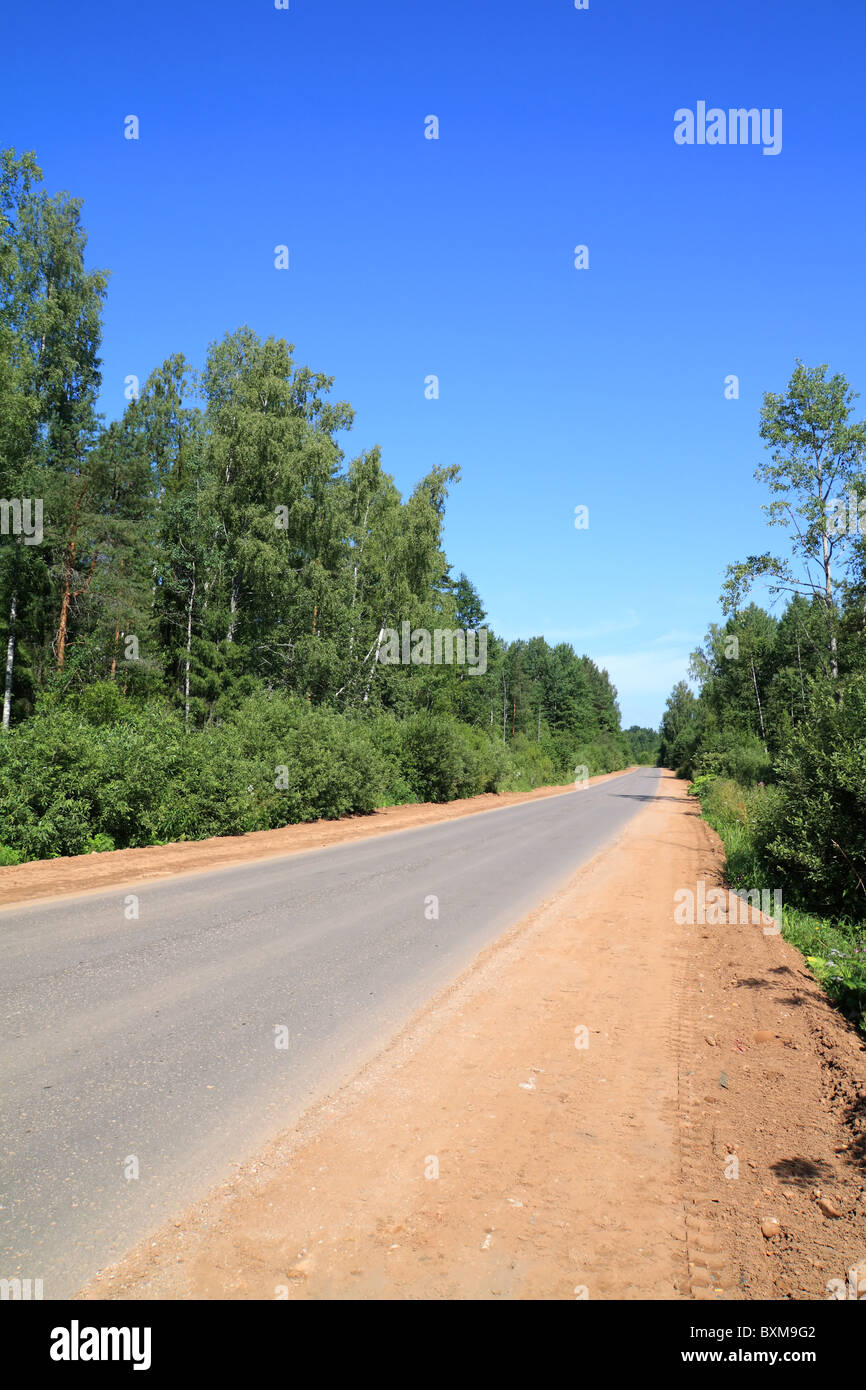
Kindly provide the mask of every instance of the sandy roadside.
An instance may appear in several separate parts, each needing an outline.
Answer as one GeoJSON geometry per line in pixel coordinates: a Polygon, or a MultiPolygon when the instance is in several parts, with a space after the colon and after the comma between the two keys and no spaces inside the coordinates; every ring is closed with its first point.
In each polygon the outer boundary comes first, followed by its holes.
{"type": "Polygon", "coordinates": [[[82,1292],[87,1298],[441,1299],[826,1298],[826,1286],[866,1256],[864,1046],[824,999],[795,950],[757,926],[677,926],[673,919],[673,894],[679,888],[720,882],[721,851],[681,783],[665,773],[660,796],[558,894],[481,955],[464,975],[417,1014],[383,1052],[349,1083],[243,1166],[235,1177],[151,1237],[82,1292]]]}
{"type": "MultiPolygon", "coordinates": [[[[574,784],[541,788],[525,793],[491,793],[444,803],[425,803],[381,808],[370,815],[309,822],[267,831],[68,857],[0,867],[0,906],[103,890],[121,884],[132,884],[163,879],[180,873],[199,872],[356,841],[385,833],[413,828],[558,795],[575,794],[574,784]]],[[[625,770],[588,779],[587,786],[625,775],[625,770]]]]}

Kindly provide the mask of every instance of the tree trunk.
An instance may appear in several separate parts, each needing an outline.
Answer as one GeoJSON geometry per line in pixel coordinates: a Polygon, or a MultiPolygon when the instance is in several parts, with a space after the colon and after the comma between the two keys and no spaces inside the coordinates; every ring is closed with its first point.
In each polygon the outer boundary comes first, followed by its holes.
{"type": "Polygon", "coordinates": [[[750,661],[756,698],[760,724],[762,740],[764,743],[766,753],[766,738],[762,710],[756,677],[754,661],[753,657],[750,657],[750,661]]]}
{"type": "Polygon", "coordinates": [[[226,639],[227,643],[232,643],[237,623],[238,596],[239,594],[239,576],[235,576],[232,585],[230,604],[230,621],[226,639]]]}
{"type": "MultiPolygon", "coordinates": [[[[353,568],[353,589],[351,609],[352,617],[352,624],[349,643],[349,655],[353,650],[355,635],[355,611],[357,596],[359,566],[363,555],[364,541],[362,540],[358,551],[358,555],[353,568]]],[[[363,520],[362,528],[365,532],[369,513],[370,501],[368,501],[363,520]]]]}
{"type": "Polygon", "coordinates": [[[191,642],[194,598],[196,590],[195,568],[193,564],[193,574],[188,609],[187,634],[184,686],[185,729],[188,729],[190,708],[190,677],[191,655],[191,642]]]}
{"type": "Polygon", "coordinates": [[[378,660],[381,647],[385,632],[385,625],[383,619],[378,635],[375,650],[375,654],[372,661],[363,700],[364,704],[368,702],[369,695],[374,671],[378,660]]]}
{"type": "Polygon", "coordinates": [[[67,566],[64,571],[61,609],[58,629],[57,646],[57,661],[58,669],[62,668],[64,663],[68,624],[68,617],[71,595],[71,572],[67,566]]]}
{"type": "Polygon", "coordinates": [[[10,606],[9,631],[5,677],[2,722],[3,731],[8,731],[11,719],[11,704],[13,681],[15,649],[17,609],[17,593],[13,593],[10,606]]]}
{"type": "Polygon", "coordinates": [[[95,549],[88,576],[82,587],[73,593],[72,586],[77,554],[77,535],[80,517],[80,511],[89,488],[86,484],[75,502],[69,536],[65,548],[63,566],[63,586],[61,608],[57,637],[57,660],[58,670],[63,668],[67,641],[69,613],[72,599],[79,597],[88,590],[95,570],[97,554],[95,549]]]}
{"type": "Polygon", "coordinates": [[[834,623],[833,596],[830,555],[827,533],[825,529],[822,534],[823,562],[825,585],[825,599],[829,629],[829,645],[831,674],[834,679],[838,679],[838,655],[837,640],[834,623]]]}

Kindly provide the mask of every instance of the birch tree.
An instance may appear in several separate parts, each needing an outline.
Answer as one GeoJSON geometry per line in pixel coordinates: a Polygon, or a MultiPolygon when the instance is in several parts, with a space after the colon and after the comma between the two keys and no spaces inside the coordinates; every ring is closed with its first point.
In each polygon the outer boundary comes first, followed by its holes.
{"type": "Polygon", "coordinates": [[[788,527],[791,557],[763,553],[729,566],[721,600],[726,613],[735,613],[752,584],[761,576],[770,579],[770,593],[797,593],[821,598],[825,623],[825,670],[833,681],[839,676],[837,585],[853,553],[858,531],[853,524],[864,496],[864,472],[866,468],[866,423],[852,420],[853,404],[857,397],[842,374],[828,375],[827,365],[807,369],[799,360],[784,394],[766,393],[762,407],[760,433],[772,460],[757,469],[755,477],[768,485],[773,499],[763,507],[771,525],[788,527]]]}

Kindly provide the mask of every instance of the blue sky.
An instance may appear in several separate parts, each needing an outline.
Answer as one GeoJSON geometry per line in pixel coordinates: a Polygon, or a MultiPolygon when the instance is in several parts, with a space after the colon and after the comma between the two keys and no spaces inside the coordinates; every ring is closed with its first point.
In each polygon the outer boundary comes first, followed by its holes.
{"type": "Polygon", "coordinates": [[[293,0],[284,12],[270,0],[70,5],[49,0],[4,17],[5,81],[0,97],[0,144],[36,150],[50,187],[83,197],[92,264],[112,270],[105,320],[103,411],[120,415],[126,375],[142,377],[173,351],[201,366],[208,342],[243,323],[295,342],[299,359],[336,377],[336,394],[357,409],[350,451],[381,444],[385,466],[405,492],[433,465],[459,463],[464,475],[449,504],[445,545],[452,564],[476,582],[498,634],[569,641],[611,671],[626,723],[658,723],[666,696],[717,611],[725,564],[782,538],[764,527],[754,469],[764,454],[756,431],[762,392],[783,389],[798,355],[809,365],[827,361],[866,393],[862,75],[866,19],[863,0],[728,0],[723,4],[592,0],[584,12],[567,0],[293,0]],[[674,111],[707,106],[783,109],[783,150],[770,157],[758,146],[675,145],[674,111]],[[274,246],[289,246],[290,270],[274,269],[274,246]],[[139,116],[140,139],[124,139],[124,117],[139,116]],[[589,530],[574,529],[576,505],[589,505],[589,530]],[[574,269],[575,245],[589,246],[589,269],[574,269]],[[739,376],[739,400],[724,399],[727,375],[739,376]],[[440,399],[424,399],[428,375],[440,377],[440,399]],[[439,117],[439,140],[424,139],[426,116],[439,117]]]}

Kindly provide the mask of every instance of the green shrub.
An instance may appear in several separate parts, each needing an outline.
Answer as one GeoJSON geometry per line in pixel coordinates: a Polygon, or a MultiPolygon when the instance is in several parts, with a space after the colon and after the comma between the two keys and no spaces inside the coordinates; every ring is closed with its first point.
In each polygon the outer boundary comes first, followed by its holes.
{"type": "Polygon", "coordinates": [[[545,745],[518,733],[507,745],[500,741],[495,744],[501,759],[501,779],[497,787],[490,789],[497,790],[503,787],[510,791],[527,791],[539,786],[554,784],[558,779],[556,766],[545,745]]]}
{"type": "Polygon", "coordinates": [[[0,813],[7,863],[242,833],[316,819],[370,813],[378,806],[410,801],[444,801],[512,787],[528,788],[571,780],[575,765],[585,761],[593,774],[624,765],[616,736],[574,748],[573,741],[546,733],[541,742],[520,735],[507,745],[481,728],[462,724],[450,714],[420,712],[404,718],[366,710],[346,714],[290,696],[254,692],[221,722],[188,730],[180,713],[158,697],[139,704],[125,700],[112,681],[61,696],[52,689],[33,716],[0,739],[0,813]]]}
{"type": "Polygon", "coordinates": [[[694,763],[695,776],[709,774],[730,779],[745,787],[751,787],[762,781],[766,782],[772,775],[772,762],[761,739],[751,734],[740,734],[732,731],[723,736],[716,736],[715,741],[707,740],[696,757],[694,763]]]}
{"type": "Polygon", "coordinates": [[[570,765],[570,779],[575,776],[575,769],[579,766],[586,766],[590,777],[602,775],[625,768],[630,761],[628,750],[622,746],[619,740],[613,737],[601,736],[589,742],[582,743],[573,748],[573,760],[570,765]]]}
{"type": "Polygon", "coordinates": [[[763,793],[760,789],[751,791],[726,778],[718,778],[711,774],[701,774],[699,794],[704,817],[722,838],[726,853],[726,870],[729,883],[736,889],[749,889],[765,885],[767,881],[767,873],[754,839],[754,821],[763,793]]]}
{"type": "MultiPolygon", "coordinates": [[[[318,818],[371,812],[379,802],[384,767],[364,728],[327,709],[311,710],[304,702],[253,697],[228,722],[187,733],[178,714],[157,701],[114,723],[84,721],[81,710],[48,706],[0,741],[0,816],[8,849],[28,859],[231,834],[318,818]],[[275,785],[279,766],[286,766],[285,787],[275,785]]],[[[96,702],[104,713],[107,702],[96,702]]]]}
{"type": "Polygon", "coordinates": [[[391,714],[380,714],[367,720],[360,726],[367,730],[372,744],[378,755],[381,769],[378,805],[385,806],[417,802],[419,798],[413,790],[403,768],[403,745],[400,722],[391,714]]]}
{"type": "Polygon", "coordinates": [[[840,926],[825,920],[786,910],[784,932],[786,938],[802,950],[811,969],[830,997],[862,1031],[866,1034],[866,930],[840,926]]]}
{"type": "Polygon", "coordinates": [[[709,789],[716,779],[716,774],[712,773],[697,774],[687,790],[688,795],[702,799],[709,793],[709,789]]]}
{"type": "MultiPolygon", "coordinates": [[[[786,792],[780,787],[745,789],[726,779],[705,778],[700,793],[703,814],[722,839],[725,847],[727,880],[734,889],[749,889],[761,886],[781,887],[786,896],[791,890],[790,881],[779,880],[780,867],[767,858],[779,824],[785,822],[788,814],[786,792]]],[[[798,948],[831,999],[866,1033],[866,927],[811,914],[787,902],[783,909],[782,936],[798,948]]]]}
{"type": "Polygon", "coordinates": [[[401,725],[401,760],[404,773],[416,797],[422,801],[443,802],[477,793],[483,781],[481,754],[469,730],[447,715],[417,713],[401,725]]]}
{"type": "Polygon", "coordinates": [[[763,814],[756,818],[756,838],[761,854],[779,875],[791,900],[822,915],[859,921],[866,917],[866,682],[860,681],[837,693],[820,691],[813,696],[810,721],[792,732],[777,758],[775,791],[763,814]]]}
{"type": "Polygon", "coordinates": [[[116,847],[114,842],[111,837],[101,832],[100,832],[88,839],[85,849],[85,853],[96,853],[113,851],[116,847]]]}

